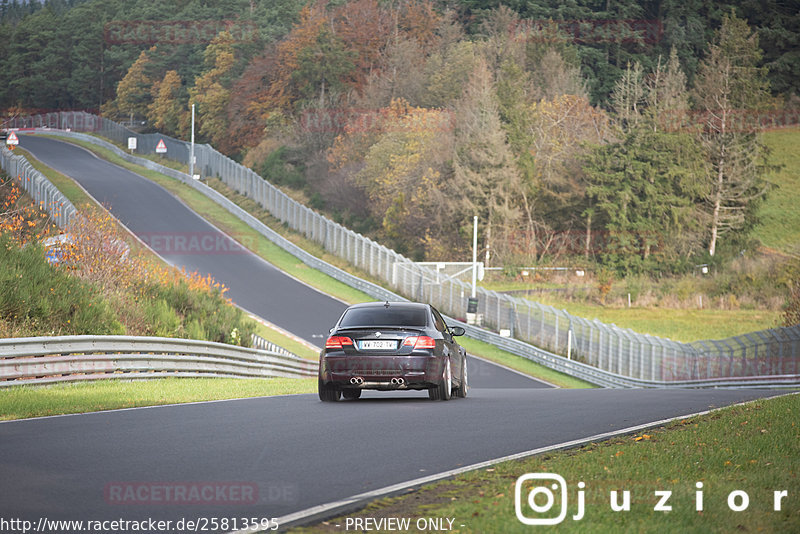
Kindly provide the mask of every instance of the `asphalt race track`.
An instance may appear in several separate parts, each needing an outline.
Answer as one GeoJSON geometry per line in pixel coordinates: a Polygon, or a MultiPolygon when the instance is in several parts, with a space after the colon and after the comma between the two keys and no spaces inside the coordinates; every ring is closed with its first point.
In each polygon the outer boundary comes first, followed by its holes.
{"type": "MultiPolygon", "coordinates": [[[[145,408],[0,423],[0,505],[3,517],[30,520],[171,520],[182,520],[279,517],[351,496],[476,463],[779,393],[759,390],[556,390],[491,364],[470,359],[470,377],[473,387],[468,398],[433,403],[424,392],[366,392],[359,402],[322,403],[312,394],[145,408]]],[[[217,231],[158,186],[69,144],[25,135],[20,144],[50,166],[73,177],[137,234],[162,235],[199,232],[217,231]]],[[[161,252],[169,261],[203,273],[208,272],[231,288],[228,295],[243,307],[318,345],[345,305],[288,277],[251,254],[173,254],[161,252]]]]}

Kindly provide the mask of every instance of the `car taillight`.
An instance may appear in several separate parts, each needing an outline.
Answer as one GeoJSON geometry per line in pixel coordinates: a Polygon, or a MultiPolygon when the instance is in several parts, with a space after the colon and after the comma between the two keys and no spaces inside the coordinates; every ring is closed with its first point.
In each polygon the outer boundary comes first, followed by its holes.
{"type": "Polygon", "coordinates": [[[406,338],[403,344],[405,346],[412,346],[416,349],[431,349],[435,348],[435,341],[433,338],[426,336],[412,336],[407,338],[406,338]]]}
{"type": "Polygon", "coordinates": [[[344,345],[353,345],[353,341],[349,337],[343,336],[332,336],[327,339],[325,347],[327,349],[342,349],[344,345]]]}

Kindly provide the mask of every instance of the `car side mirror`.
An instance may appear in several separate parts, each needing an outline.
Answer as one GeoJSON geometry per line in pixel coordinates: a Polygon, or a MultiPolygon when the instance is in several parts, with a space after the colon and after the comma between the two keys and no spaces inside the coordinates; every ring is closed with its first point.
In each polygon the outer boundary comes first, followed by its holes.
{"type": "Polygon", "coordinates": [[[453,336],[461,336],[465,335],[466,331],[463,327],[459,326],[451,326],[453,327],[449,327],[451,332],[453,336]]]}

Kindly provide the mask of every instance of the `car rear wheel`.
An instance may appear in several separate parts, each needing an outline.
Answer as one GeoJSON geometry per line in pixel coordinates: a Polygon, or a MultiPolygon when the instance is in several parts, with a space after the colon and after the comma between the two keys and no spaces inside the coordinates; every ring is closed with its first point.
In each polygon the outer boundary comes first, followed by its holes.
{"type": "Polygon", "coordinates": [[[467,361],[465,356],[462,364],[460,385],[456,392],[456,396],[460,398],[466,398],[468,394],[469,385],[468,384],[468,374],[467,361]]]}
{"type": "Polygon", "coordinates": [[[342,394],[343,398],[347,400],[355,400],[360,398],[362,391],[361,389],[343,389],[342,394]]]}
{"type": "Polygon", "coordinates": [[[445,363],[442,378],[439,384],[435,387],[428,390],[429,398],[433,400],[450,400],[452,396],[452,377],[450,360],[448,358],[445,363]]]}
{"type": "Polygon", "coordinates": [[[330,385],[323,382],[319,379],[318,386],[318,392],[320,400],[324,402],[335,402],[339,400],[341,395],[341,391],[335,388],[330,385]]]}

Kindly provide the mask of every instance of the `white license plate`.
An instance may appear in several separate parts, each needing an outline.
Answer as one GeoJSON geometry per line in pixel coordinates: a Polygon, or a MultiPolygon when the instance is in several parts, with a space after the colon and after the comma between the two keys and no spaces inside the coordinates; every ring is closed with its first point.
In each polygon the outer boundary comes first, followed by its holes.
{"type": "Polygon", "coordinates": [[[363,350],[396,350],[396,341],[390,340],[365,340],[360,342],[360,348],[363,350]]]}

